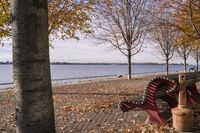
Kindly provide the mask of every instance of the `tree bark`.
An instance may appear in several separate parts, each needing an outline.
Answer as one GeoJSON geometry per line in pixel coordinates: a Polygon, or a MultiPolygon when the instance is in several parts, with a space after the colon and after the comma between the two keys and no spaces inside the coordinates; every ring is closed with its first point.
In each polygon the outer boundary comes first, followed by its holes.
{"type": "Polygon", "coordinates": [[[131,66],[132,66],[131,61],[131,50],[129,48],[128,53],[128,80],[131,80],[132,78],[131,73],[132,75],[132,71],[131,66]]]}
{"type": "Polygon", "coordinates": [[[187,72],[187,61],[186,60],[188,59],[184,58],[184,72],[187,72]]]}
{"type": "Polygon", "coordinates": [[[47,0],[11,0],[11,5],[13,45],[13,59],[14,87],[16,99],[16,133],[55,133],[54,115],[51,80],[50,73],[49,53],[48,36],[48,13],[47,0]]]}
{"type": "Polygon", "coordinates": [[[166,62],[166,75],[170,74],[169,73],[169,59],[167,57],[166,62]]]}
{"type": "Polygon", "coordinates": [[[199,69],[199,60],[197,56],[196,65],[197,65],[196,68],[198,72],[199,69]]]}

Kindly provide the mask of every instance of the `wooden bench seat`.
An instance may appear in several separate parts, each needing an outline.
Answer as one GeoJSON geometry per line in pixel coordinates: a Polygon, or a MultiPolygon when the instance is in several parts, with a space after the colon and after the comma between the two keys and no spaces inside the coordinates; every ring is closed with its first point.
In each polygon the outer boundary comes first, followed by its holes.
{"type": "MultiPolygon", "coordinates": [[[[153,78],[149,83],[144,91],[142,95],[135,96],[132,98],[124,100],[120,103],[120,109],[124,112],[131,110],[137,107],[141,108],[149,114],[149,118],[145,122],[152,123],[157,123],[163,125],[167,124],[167,121],[164,117],[160,112],[156,104],[156,99],[160,99],[164,101],[169,105],[170,109],[171,109],[177,106],[178,102],[177,103],[178,91],[178,86],[179,88],[178,82],[179,74],[171,74],[173,75],[165,76],[161,76],[153,78]]],[[[200,100],[200,95],[196,87],[196,83],[200,81],[200,72],[189,72],[191,73],[186,73],[186,78],[187,80],[186,82],[186,86],[188,101],[186,101],[190,104],[197,104],[200,100]]],[[[170,110],[166,111],[170,113],[170,110]]]]}

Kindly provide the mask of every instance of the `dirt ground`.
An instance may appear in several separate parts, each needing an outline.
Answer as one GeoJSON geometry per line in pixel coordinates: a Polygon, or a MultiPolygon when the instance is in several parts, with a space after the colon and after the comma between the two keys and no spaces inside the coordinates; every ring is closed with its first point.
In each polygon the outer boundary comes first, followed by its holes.
{"type": "MultiPolygon", "coordinates": [[[[134,77],[133,80],[129,81],[124,78],[112,79],[93,81],[88,81],[83,83],[65,84],[58,84],[53,86],[53,95],[54,101],[55,115],[56,131],[59,133],[105,133],[146,133],[152,133],[156,132],[161,133],[166,133],[173,132],[171,127],[164,127],[156,125],[145,125],[144,122],[148,115],[143,111],[138,109],[126,113],[122,113],[118,107],[119,102],[123,99],[137,95],[142,93],[148,83],[152,78],[152,76],[145,76],[143,77],[134,77]]],[[[15,102],[12,88],[8,90],[0,91],[0,132],[11,133],[15,132],[15,102]]]]}

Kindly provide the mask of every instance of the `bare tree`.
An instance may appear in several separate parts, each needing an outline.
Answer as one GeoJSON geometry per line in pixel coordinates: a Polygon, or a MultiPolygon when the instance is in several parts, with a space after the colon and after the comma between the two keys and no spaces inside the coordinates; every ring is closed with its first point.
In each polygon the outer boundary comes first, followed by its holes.
{"type": "Polygon", "coordinates": [[[196,64],[196,69],[198,72],[199,68],[200,54],[200,50],[197,46],[195,49],[194,47],[192,51],[191,52],[191,56],[194,60],[195,58],[196,64]]]}
{"type": "Polygon", "coordinates": [[[171,17],[166,9],[162,7],[159,7],[159,11],[156,11],[152,17],[152,28],[150,36],[150,40],[152,40],[156,45],[156,49],[160,54],[162,57],[166,62],[166,72],[167,76],[169,72],[169,60],[173,57],[175,49],[175,45],[174,45],[176,37],[177,32],[175,27],[171,26],[172,21],[173,21],[172,17],[171,17]]]}
{"type": "Polygon", "coordinates": [[[154,31],[153,36],[154,41],[157,45],[156,48],[159,52],[162,57],[166,62],[166,73],[168,76],[169,70],[169,60],[173,57],[175,49],[174,44],[175,35],[176,33],[174,28],[170,26],[165,25],[161,25],[156,27],[155,26],[153,33],[154,31]]]}
{"type": "Polygon", "coordinates": [[[190,44],[186,42],[182,42],[181,44],[176,47],[176,50],[180,57],[183,59],[184,63],[184,70],[186,73],[187,69],[187,60],[190,54],[190,53],[192,50],[191,44],[190,44]]]}
{"type": "Polygon", "coordinates": [[[97,20],[94,24],[94,30],[95,32],[94,37],[102,44],[108,43],[112,45],[112,46],[120,51],[123,55],[127,56],[128,62],[128,79],[131,79],[131,57],[136,54],[141,50],[143,41],[146,35],[147,30],[148,28],[147,24],[149,19],[147,15],[146,10],[148,4],[147,0],[114,0],[110,1],[104,0],[99,0],[97,1],[96,2],[96,11],[94,17],[97,20]]]}

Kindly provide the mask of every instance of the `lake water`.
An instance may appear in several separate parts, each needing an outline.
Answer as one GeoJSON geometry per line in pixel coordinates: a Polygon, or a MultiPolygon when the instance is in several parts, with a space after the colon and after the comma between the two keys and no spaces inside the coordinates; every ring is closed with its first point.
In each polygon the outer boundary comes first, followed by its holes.
{"type": "MultiPolygon", "coordinates": [[[[51,73],[52,81],[68,81],[81,80],[93,78],[104,77],[116,76],[123,75],[127,75],[128,71],[127,69],[127,65],[51,65],[51,73]]],[[[13,74],[12,65],[10,64],[4,64],[0,65],[0,87],[7,85],[12,84],[13,80],[12,79],[13,74]]],[[[164,72],[165,70],[165,65],[132,65],[132,73],[135,74],[141,73],[158,72],[164,72]]],[[[170,71],[178,71],[183,70],[184,67],[181,65],[170,65],[170,71]]],[[[188,66],[188,68],[190,67],[192,66],[188,66]]]]}

